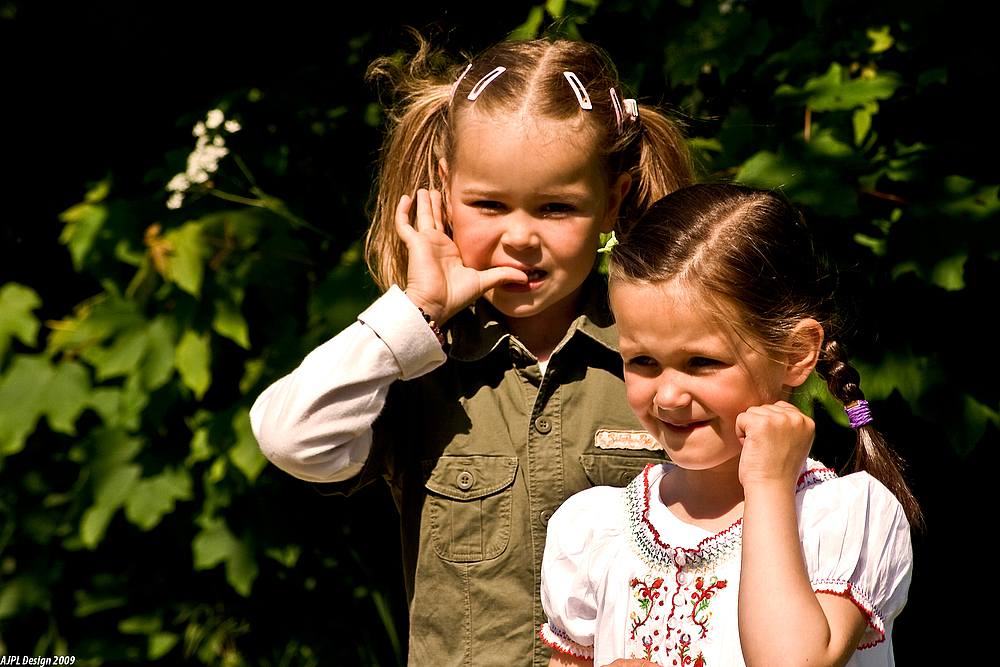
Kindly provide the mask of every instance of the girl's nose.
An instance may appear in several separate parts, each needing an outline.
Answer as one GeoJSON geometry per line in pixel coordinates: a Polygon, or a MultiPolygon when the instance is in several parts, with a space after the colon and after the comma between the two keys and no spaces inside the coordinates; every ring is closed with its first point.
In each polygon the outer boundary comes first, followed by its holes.
{"type": "Polygon", "coordinates": [[[537,246],[539,241],[534,222],[529,215],[518,213],[513,213],[505,217],[505,227],[501,240],[504,245],[512,248],[521,250],[537,246]]]}
{"type": "Polygon", "coordinates": [[[656,393],[653,398],[654,406],[661,410],[675,410],[686,407],[691,403],[691,396],[683,386],[673,378],[665,377],[661,377],[656,393]]]}

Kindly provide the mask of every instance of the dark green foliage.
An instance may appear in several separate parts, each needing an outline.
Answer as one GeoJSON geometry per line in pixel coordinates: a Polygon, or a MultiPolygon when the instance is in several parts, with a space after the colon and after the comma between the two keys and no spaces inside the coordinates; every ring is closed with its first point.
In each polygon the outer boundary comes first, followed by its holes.
{"type": "MultiPolygon", "coordinates": [[[[363,80],[367,61],[409,46],[401,25],[439,24],[451,50],[476,50],[508,33],[581,36],[606,47],[643,102],[670,103],[685,121],[705,179],[734,180],[779,189],[803,209],[838,265],[852,352],[877,419],[909,463],[915,491],[928,513],[928,532],[916,539],[917,565],[910,603],[896,628],[898,662],[918,661],[925,636],[940,636],[935,546],[963,544],[979,526],[969,515],[986,504],[985,472],[995,469],[1000,403],[989,316],[1000,284],[996,131],[980,122],[981,91],[998,78],[988,24],[941,2],[706,0],[589,0],[472,8],[457,2],[432,13],[411,5],[361,5],[351,17],[290,4],[256,16],[220,3],[178,3],[155,15],[126,2],[92,3],[48,26],[33,3],[6,2],[0,14],[0,39],[20,55],[46,45],[92,66],[86,74],[38,70],[49,94],[29,97],[26,70],[19,71],[3,111],[17,111],[12,155],[29,178],[10,195],[36,213],[4,216],[0,291],[0,655],[75,655],[79,664],[162,661],[217,665],[404,664],[406,625],[394,511],[384,488],[371,488],[351,499],[327,498],[265,463],[250,432],[246,414],[258,393],[351,320],[375,295],[358,255],[382,124],[376,94],[363,80]],[[197,140],[191,129],[219,115],[241,126],[205,128],[206,137],[221,136],[228,151],[205,182],[188,189],[181,208],[167,208],[169,181],[184,169],[197,140]],[[39,161],[29,127],[63,138],[60,169],[39,161]],[[79,117],[63,135],[58,129],[63,113],[79,117]],[[72,188],[92,181],[81,203],[72,188]],[[192,31],[201,35],[201,52],[187,40],[192,31]]],[[[851,437],[843,414],[815,381],[801,403],[818,418],[818,458],[841,465],[851,437]]],[[[970,635],[976,618],[957,622],[970,635]]]]}

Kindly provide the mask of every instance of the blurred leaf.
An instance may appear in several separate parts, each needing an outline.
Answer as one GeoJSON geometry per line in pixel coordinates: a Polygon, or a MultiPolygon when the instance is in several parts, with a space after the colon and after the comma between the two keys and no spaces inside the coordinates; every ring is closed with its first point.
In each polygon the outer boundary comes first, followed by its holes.
{"type": "Polygon", "coordinates": [[[81,413],[90,403],[90,383],[86,370],[78,362],[68,362],[54,365],[42,357],[17,355],[13,358],[6,375],[0,379],[0,457],[11,455],[21,451],[29,434],[33,432],[39,418],[44,416],[52,430],[71,435],[75,434],[75,424],[81,413]]]}
{"type": "Polygon", "coordinates": [[[2,364],[10,345],[10,341],[15,338],[28,347],[35,347],[37,343],[37,336],[40,326],[39,320],[32,313],[42,305],[41,299],[33,289],[16,283],[6,283],[0,287],[0,364],[2,364]]]}
{"type": "Polygon", "coordinates": [[[196,398],[200,400],[211,384],[211,376],[210,363],[211,359],[210,344],[210,334],[206,333],[200,334],[188,329],[182,335],[176,347],[176,366],[184,383],[194,394],[196,398]]]}
{"type": "Polygon", "coordinates": [[[240,408],[232,419],[232,427],[236,437],[236,442],[227,454],[232,462],[245,476],[251,484],[255,481],[268,462],[262,453],[250,427],[249,410],[245,408],[240,408]]]}
{"type": "Polygon", "coordinates": [[[85,201],[71,207],[59,215],[59,220],[66,223],[58,240],[68,247],[76,270],[81,272],[85,260],[108,217],[108,209],[102,202],[110,190],[110,181],[104,180],[86,194],[85,201]]]}
{"type": "Polygon", "coordinates": [[[125,514],[129,521],[143,530],[147,531],[158,525],[164,515],[173,512],[177,501],[191,500],[192,496],[192,480],[187,470],[183,468],[175,469],[167,468],[158,475],[138,480],[125,502],[125,514]]]}
{"type": "Polygon", "coordinates": [[[225,564],[226,581],[242,596],[248,596],[258,573],[258,568],[251,549],[245,541],[236,538],[229,529],[224,519],[217,516],[204,521],[201,530],[192,543],[195,570],[205,570],[213,568],[221,563],[225,564]]]}
{"type": "Polygon", "coordinates": [[[169,249],[165,256],[165,278],[173,282],[184,291],[196,297],[200,297],[204,276],[205,261],[212,256],[212,249],[207,243],[203,235],[203,223],[199,221],[189,221],[179,228],[170,230],[164,234],[164,241],[169,249]]]}

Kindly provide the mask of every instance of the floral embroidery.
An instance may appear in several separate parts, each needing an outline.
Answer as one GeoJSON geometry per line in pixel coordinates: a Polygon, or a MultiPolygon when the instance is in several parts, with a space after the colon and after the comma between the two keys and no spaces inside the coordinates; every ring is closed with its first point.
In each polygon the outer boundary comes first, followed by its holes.
{"type": "Polygon", "coordinates": [[[640,578],[635,576],[629,581],[632,594],[629,618],[631,634],[626,646],[631,658],[658,659],[659,664],[672,664],[696,667],[707,667],[707,662],[699,645],[709,637],[712,615],[711,604],[714,597],[727,587],[727,581],[712,577],[692,576],[682,568],[676,568],[672,577],[674,585],[670,586],[667,578],[650,574],[640,578]],[[667,600],[670,604],[669,610],[665,612],[667,600]]]}
{"type": "MultiPolygon", "coordinates": [[[[722,594],[736,595],[742,540],[742,520],[737,521],[727,529],[702,541],[693,549],[674,547],[664,541],[649,519],[650,494],[656,493],[657,465],[651,464],[623,490],[625,531],[635,552],[650,569],[629,579],[630,594],[626,643],[626,655],[658,662],[663,665],[683,667],[709,667],[706,654],[711,643],[714,611],[722,594]]],[[[832,471],[810,461],[798,484],[800,490],[836,476],[832,471]]]]}

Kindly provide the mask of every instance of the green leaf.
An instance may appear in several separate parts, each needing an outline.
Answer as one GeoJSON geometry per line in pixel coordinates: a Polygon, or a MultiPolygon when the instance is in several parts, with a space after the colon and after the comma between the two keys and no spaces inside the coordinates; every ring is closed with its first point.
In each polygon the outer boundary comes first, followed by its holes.
{"type": "Polygon", "coordinates": [[[158,525],[164,516],[174,511],[177,501],[191,500],[192,496],[192,480],[189,472],[183,468],[175,469],[167,468],[158,475],[138,480],[125,502],[125,514],[127,519],[142,530],[147,531],[158,525]]]}
{"type": "Polygon", "coordinates": [[[80,528],[80,538],[88,548],[94,549],[103,538],[114,514],[122,507],[133,492],[141,474],[141,466],[134,463],[123,463],[105,470],[95,485],[95,493],[94,504],[85,511],[81,519],[80,528]]]}
{"type": "Polygon", "coordinates": [[[864,107],[872,102],[891,98],[901,83],[899,77],[892,73],[868,72],[861,76],[852,78],[845,73],[842,66],[836,62],[831,64],[826,74],[808,79],[801,90],[787,84],[780,86],[775,92],[775,97],[788,99],[809,107],[814,111],[852,110],[858,107],[864,107]]]}
{"type": "Polygon", "coordinates": [[[179,228],[173,229],[164,234],[164,240],[168,243],[171,250],[167,257],[167,265],[165,278],[173,282],[184,291],[196,297],[200,297],[206,260],[211,257],[213,252],[203,235],[203,223],[199,221],[189,221],[179,228]]]}
{"type": "Polygon", "coordinates": [[[176,348],[176,366],[185,386],[191,389],[197,399],[201,400],[211,383],[211,375],[210,364],[211,360],[210,341],[210,335],[207,331],[203,335],[187,329],[182,336],[176,348]]]}
{"type": "Polygon", "coordinates": [[[23,449],[26,439],[35,429],[39,418],[44,416],[53,430],[70,435],[76,434],[75,423],[85,408],[89,406],[90,392],[90,381],[86,369],[77,362],[66,362],[56,366],[40,356],[17,355],[13,359],[6,375],[0,379],[0,457],[16,453],[23,449]]]}
{"type": "Polygon", "coordinates": [[[892,47],[895,41],[891,34],[891,30],[890,26],[883,26],[880,28],[868,28],[867,35],[872,43],[869,49],[869,53],[877,54],[885,51],[892,47]]]}
{"type": "Polygon", "coordinates": [[[11,339],[16,338],[26,346],[33,347],[37,346],[37,336],[40,326],[40,322],[32,312],[42,306],[42,300],[33,289],[16,283],[10,282],[0,287],[0,365],[2,363],[10,344],[11,339]]]}
{"type": "Polygon", "coordinates": [[[261,451],[258,443],[251,430],[248,408],[242,408],[236,412],[232,420],[232,427],[237,439],[235,444],[229,449],[228,456],[230,460],[244,475],[250,483],[254,482],[266,466],[268,461],[261,451]]]}
{"type": "Polygon", "coordinates": [[[213,517],[203,521],[202,530],[195,537],[192,543],[195,570],[205,570],[213,568],[221,563],[225,564],[226,581],[241,595],[249,596],[252,585],[258,573],[258,568],[251,549],[246,540],[240,540],[233,535],[226,523],[221,517],[213,517]]]}
{"type": "Polygon", "coordinates": [[[225,299],[214,299],[215,313],[212,323],[212,329],[220,335],[231,340],[245,349],[250,349],[248,326],[246,320],[236,305],[225,299]]]}
{"type": "Polygon", "coordinates": [[[68,247],[76,272],[83,270],[85,260],[108,217],[107,205],[101,203],[111,187],[109,182],[103,180],[97,187],[86,194],[85,201],[75,205],[59,214],[59,220],[65,223],[58,241],[68,247]]]}
{"type": "Polygon", "coordinates": [[[737,182],[762,188],[780,190],[795,184],[801,180],[802,176],[799,165],[785,160],[777,154],[767,151],[759,151],[746,161],[742,166],[735,179],[737,182]]]}

